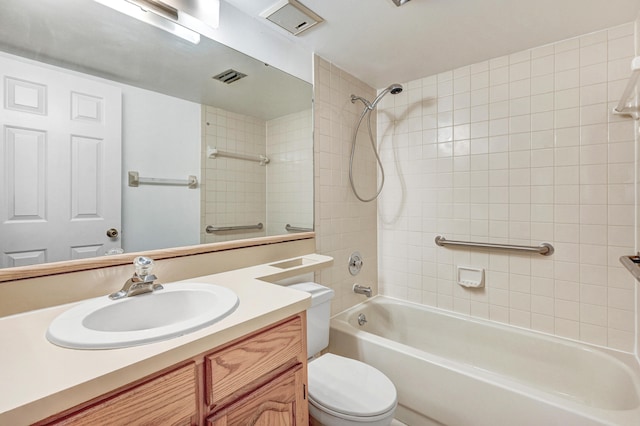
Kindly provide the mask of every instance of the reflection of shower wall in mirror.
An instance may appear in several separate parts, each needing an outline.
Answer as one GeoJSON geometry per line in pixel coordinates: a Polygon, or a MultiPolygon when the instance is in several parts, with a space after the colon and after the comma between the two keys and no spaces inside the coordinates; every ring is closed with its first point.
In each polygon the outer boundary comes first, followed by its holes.
{"type": "Polygon", "coordinates": [[[271,161],[265,166],[253,161],[220,157],[213,159],[204,157],[203,176],[206,180],[202,193],[202,230],[209,226],[242,226],[261,222],[267,224],[263,230],[230,231],[208,234],[201,231],[201,241],[206,243],[232,240],[240,237],[252,237],[283,234],[287,223],[306,228],[313,228],[313,164],[312,109],[305,110],[266,121],[261,119],[234,113],[218,108],[205,106],[203,127],[203,153],[210,146],[224,151],[256,157],[264,153],[271,161]]]}
{"type": "Polygon", "coordinates": [[[267,121],[267,147],[268,155],[271,161],[267,168],[267,235],[277,235],[284,232],[286,224],[304,228],[313,228],[313,164],[312,111],[309,109],[267,121]]]}
{"type": "Polygon", "coordinates": [[[202,177],[204,184],[201,194],[202,225],[201,230],[201,242],[208,243],[264,236],[267,229],[254,230],[228,231],[210,234],[204,232],[207,226],[240,226],[262,222],[266,224],[266,167],[256,162],[239,159],[220,157],[213,159],[206,157],[207,146],[228,152],[256,156],[266,153],[266,122],[262,119],[227,111],[220,108],[205,106],[203,117],[203,162],[202,177]]]}

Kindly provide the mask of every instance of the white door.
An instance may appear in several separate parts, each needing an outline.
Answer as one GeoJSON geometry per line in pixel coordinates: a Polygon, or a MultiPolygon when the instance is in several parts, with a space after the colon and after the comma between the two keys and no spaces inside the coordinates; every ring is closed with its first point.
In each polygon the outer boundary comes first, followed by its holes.
{"type": "Polygon", "coordinates": [[[10,267],[97,256],[121,245],[119,237],[111,238],[106,234],[109,229],[120,230],[121,216],[121,126],[122,102],[120,89],[56,68],[2,54],[0,58],[1,97],[3,101],[0,119],[0,267],[10,267]]]}

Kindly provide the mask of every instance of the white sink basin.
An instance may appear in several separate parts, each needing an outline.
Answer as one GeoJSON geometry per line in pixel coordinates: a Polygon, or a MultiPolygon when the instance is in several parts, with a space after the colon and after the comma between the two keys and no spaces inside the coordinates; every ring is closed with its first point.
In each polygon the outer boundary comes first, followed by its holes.
{"type": "Polygon", "coordinates": [[[213,324],[233,312],[238,305],[238,297],[233,291],[217,285],[197,283],[164,284],[164,289],[145,294],[113,300],[106,296],[88,300],[63,313],[54,319],[48,328],[46,336],[50,342],[63,347],[78,349],[111,349],[135,346],[172,338],[189,333],[213,324]]]}

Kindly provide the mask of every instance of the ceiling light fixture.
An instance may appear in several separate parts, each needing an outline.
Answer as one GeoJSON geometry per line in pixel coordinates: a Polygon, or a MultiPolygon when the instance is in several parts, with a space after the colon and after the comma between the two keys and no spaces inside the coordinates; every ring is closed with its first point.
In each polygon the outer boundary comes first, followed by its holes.
{"type": "Polygon", "coordinates": [[[181,12],[175,8],[161,2],[152,0],[94,0],[97,2],[155,27],[161,29],[192,43],[197,45],[200,41],[200,34],[178,23],[181,12]]]}
{"type": "Polygon", "coordinates": [[[395,5],[399,7],[409,2],[411,0],[392,0],[395,5]]]}

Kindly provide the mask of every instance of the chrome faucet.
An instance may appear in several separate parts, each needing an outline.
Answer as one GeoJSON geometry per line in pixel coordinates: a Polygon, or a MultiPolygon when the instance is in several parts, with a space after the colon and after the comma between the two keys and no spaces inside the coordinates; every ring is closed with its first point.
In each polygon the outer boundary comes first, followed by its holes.
{"type": "Polygon", "coordinates": [[[135,258],[133,263],[135,268],[135,271],[132,277],[127,280],[122,289],[109,295],[109,298],[115,300],[127,297],[135,296],[140,294],[149,293],[154,291],[163,289],[162,285],[153,282],[158,278],[151,273],[153,266],[153,260],[146,257],[140,256],[135,258]]]}
{"type": "Polygon", "coordinates": [[[362,286],[354,283],[353,287],[353,291],[358,294],[363,294],[367,297],[371,297],[372,295],[372,291],[371,287],[367,286],[362,286]]]}

